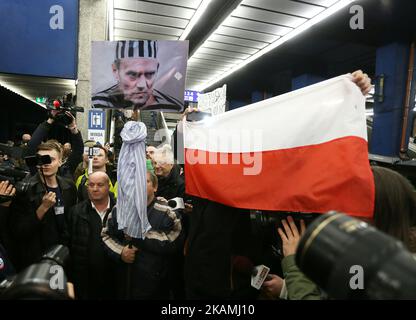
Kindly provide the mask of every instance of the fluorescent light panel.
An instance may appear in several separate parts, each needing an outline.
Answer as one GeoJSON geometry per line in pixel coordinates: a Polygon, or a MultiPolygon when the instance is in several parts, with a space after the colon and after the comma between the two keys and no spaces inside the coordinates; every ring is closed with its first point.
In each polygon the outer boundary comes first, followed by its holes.
{"type": "Polygon", "coordinates": [[[208,6],[211,2],[213,0],[202,0],[198,8],[192,17],[181,36],[180,36],[179,40],[185,40],[193,28],[199,20],[203,14],[206,10],[208,6]]]}

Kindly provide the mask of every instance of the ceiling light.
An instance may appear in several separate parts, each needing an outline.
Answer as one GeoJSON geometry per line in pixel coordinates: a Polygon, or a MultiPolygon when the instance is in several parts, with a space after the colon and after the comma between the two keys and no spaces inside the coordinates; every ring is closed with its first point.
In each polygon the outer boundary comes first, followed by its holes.
{"type": "Polygon", "coordinates": [[[180,37],[179,40],[185,40],[193,28],[199,20],[203,14],[206,10],[208,6],[212,0],[203,0],[199,6],[191,19],[180,37]]]}

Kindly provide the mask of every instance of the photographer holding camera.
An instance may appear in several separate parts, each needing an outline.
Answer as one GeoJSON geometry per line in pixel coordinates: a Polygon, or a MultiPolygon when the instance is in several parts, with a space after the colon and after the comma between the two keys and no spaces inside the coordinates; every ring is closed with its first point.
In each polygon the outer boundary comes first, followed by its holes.
{"type": "Polygon", "coordinates": [[[76,189],[73,182],[57,175],[59,167],[62,165],[62,150],[58,142],[48,141],[39,145],[37,149],[37,154],[40,158],[46,156],[50,158],[50,163],[44,162],[38,164],[38,173],[28,179],[29,186],[27,191],[23,193],[18,193],[13,200],[10,209],[12,213],[10,216],[10,230],[13,237],[16,252],[14,252],[16,268],[20,270],[34,262],[39,260],[42,254],[48,250],[51,246],[61,243],[65,224],[64,218],[68,213],[69,208],[76,203],[76,189]]]}
{"type": "MultiPolygon", "coordinates": [[[[72,151],[65,162],[62,165],[59,170],[61,176],[72,179],[74,173],[79,163],[82,162],[83,144],[81,133],[77,128],[76,120],[71,112],[57,109],[58,110],[49,110],[47,121],[40,124],[34,132],[31,139],[27,145],[24,156],[34,155],[39,144],[43,141],[50,139],[50,134],[54,126],[57,125],[63,126],[69,130],[70,134],[70,143],[72,147],[72,151]]],[[[36,173],[36,171],[32,170],[32,175],[36,173]]]]}
{"type": "Polygon", "coordinates": [[[1,181],[0,184],[0,299],[25,299],[61,299],[74,298],[74,292],[72,284],[68,282],[66,287],[60,288],[53,288],[48,285],[51,279],[55,274],[50,272],[51,268],[59,266],[64,267],[69,255],[68,249],[63,246],[54,246],[44,253],[41,260],[36,262],[18,274],[16,273],[8,252],[13,251],[9,242],[6,220],[9,213],[9,207],[12,199],[18,192],[12,183],[8,181],[1,181]]]}

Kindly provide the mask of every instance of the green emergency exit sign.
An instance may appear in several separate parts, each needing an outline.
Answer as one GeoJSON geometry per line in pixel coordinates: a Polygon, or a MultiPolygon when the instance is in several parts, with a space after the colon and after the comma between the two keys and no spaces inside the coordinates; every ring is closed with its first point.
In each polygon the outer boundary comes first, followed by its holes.
{"type": "Polygon", "coordinates": [[[36,97],[35,100],[37,103],[45,103],[47,99],[46,97],[36,97]]]}

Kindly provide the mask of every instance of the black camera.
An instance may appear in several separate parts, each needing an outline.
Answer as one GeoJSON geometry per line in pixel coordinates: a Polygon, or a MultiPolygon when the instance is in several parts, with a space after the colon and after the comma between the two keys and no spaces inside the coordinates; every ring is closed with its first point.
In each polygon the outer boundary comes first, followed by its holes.
{"type": "Polygon", "coordinates": [[[308,227],[299,244],[296,254],[296,263],[303,272],[332,298],[339,299],[416,299],[416,261],[412,254],[404,248],[403,244],[394,238],[380,231],[364,222],[336,212],[331,212],[318,218],[308,227]]]}
{"type": "Polygon", "coordinates": [[[13,147],[6,144],[0,143],[0,154],[4,155],[8,155],[10,157],[14,159],[22,159],[23,149],[19,147],[13,147]]]}
{"type": "Polygon", "coordinates": [[[56,123],[61,125],[66,126],[72,123],[73,118],[65,112],[70,112],[74,117],[77,112],[84,112],[84,108],[75,106],[76,96],[73,97],[71,93],[70,93],[60,98],[52,99],[48,99],[45,104],[49,112],[49,116],[54,119],[56,123]],[[51,111],[58,111],[53,116],[51,111]]]}
{"type": "Polygon", "coordinates": [[[41,166],[45,164],[49,164],[51,163],[51,159],[49,155],[43,155],[35,154],[37,155],[29,156],[28,156],[24,158],[26,163],[28,167],[34,167],[41,166]]]}
{"type": "MultiPolygon", "coordinates": [[[[28,182],[25,182],[25,178],[29,176],[30,172],[26,170],[16,167],[15,168],[11,167],[0,167],[0,181],[9,181],[14,187],[16,189],[16,193],[24,193],[28,190],[29,184],[28,182]]],[[[8,196],[0,195],[0,204],[11,200],[13,196],[8,196]]]]}
{"type": "Polygon", "coordinates": [[[6,181],[6,180],[13,184],[15,184],[19,181],[23,180],[27,175],[29,172],[18,168],[14,168],[0,167],[0,181],[6,181]]]}
{"type": "Polygon", "coordinates": [[[277,211],[250,210],[250,217],[251,231],[254,237],[261,240],[264,245],[270,246],[273,255],[280,260],[283,256],[282,242],[280,236],[276,231],[278,227],[283,228],[280,220],[287,219],[290,215],[292,218],[300,231],[300,221],[304,220],[305,224],[307,225],[316,218],[319,214],[313,213],[277,211]]]}
{"type": "Polygon", "coordinates": [[[251,210],[250,214],[250,218],[253,223],[258,225],[258,226],[266,228],[271,227],[275,230],[278,226],[282,228],[281,220],[287,219],[290,215],[297,226],[300,227],[300,221],[304,220],[305,224],[307,225],[312,221],[317,218],[321,214],[311,213],[298,212],[278,211],[269,211],[255,210],[251,210]]]}
{"type": "MultiPolygon", "coordinates": [[[[16,189],[16,193],[24,193],[27,191],[29,187],[29,183],[24,181],[25,177],[27,177],[29,173],[30,172],[20,169],[4,168],[0,167],[0,181],[9,181],[14,187],[16,189]]],[[[0,203],[8,202],[8,201],[12,200],[13,196],[0,195],[0,203]]]]}
{"type": "MultiPolygon", "coordinates": [[[[30,172],[19,168],[10,168],[0,167],[0,181],[8,181],[13,185],[16,190],[16,194],[28,192],[27,191],[30,185],[30,183],[25,178],[29,177],[30,172]]],[[[36,155],[24,157],[27,167],[35,167],[40,166],[51,163],[51,159],[49,155],[42,155],[36,154],[36,155]]],[[[14,197],[10,196],[0,196],[0,203],[3,203],[9,201],[14,197]]]]}
{"type": "Polygon", "coordinates": [[[43,256],[40,262],[31,265],[15,276],[5,280],[0,285],[0,299],[7,300],[63,300],[68,299],[67,278],[63,269],[68,261],[69,255],[69,249],[62,245],[55,245],[43,256]]]}

